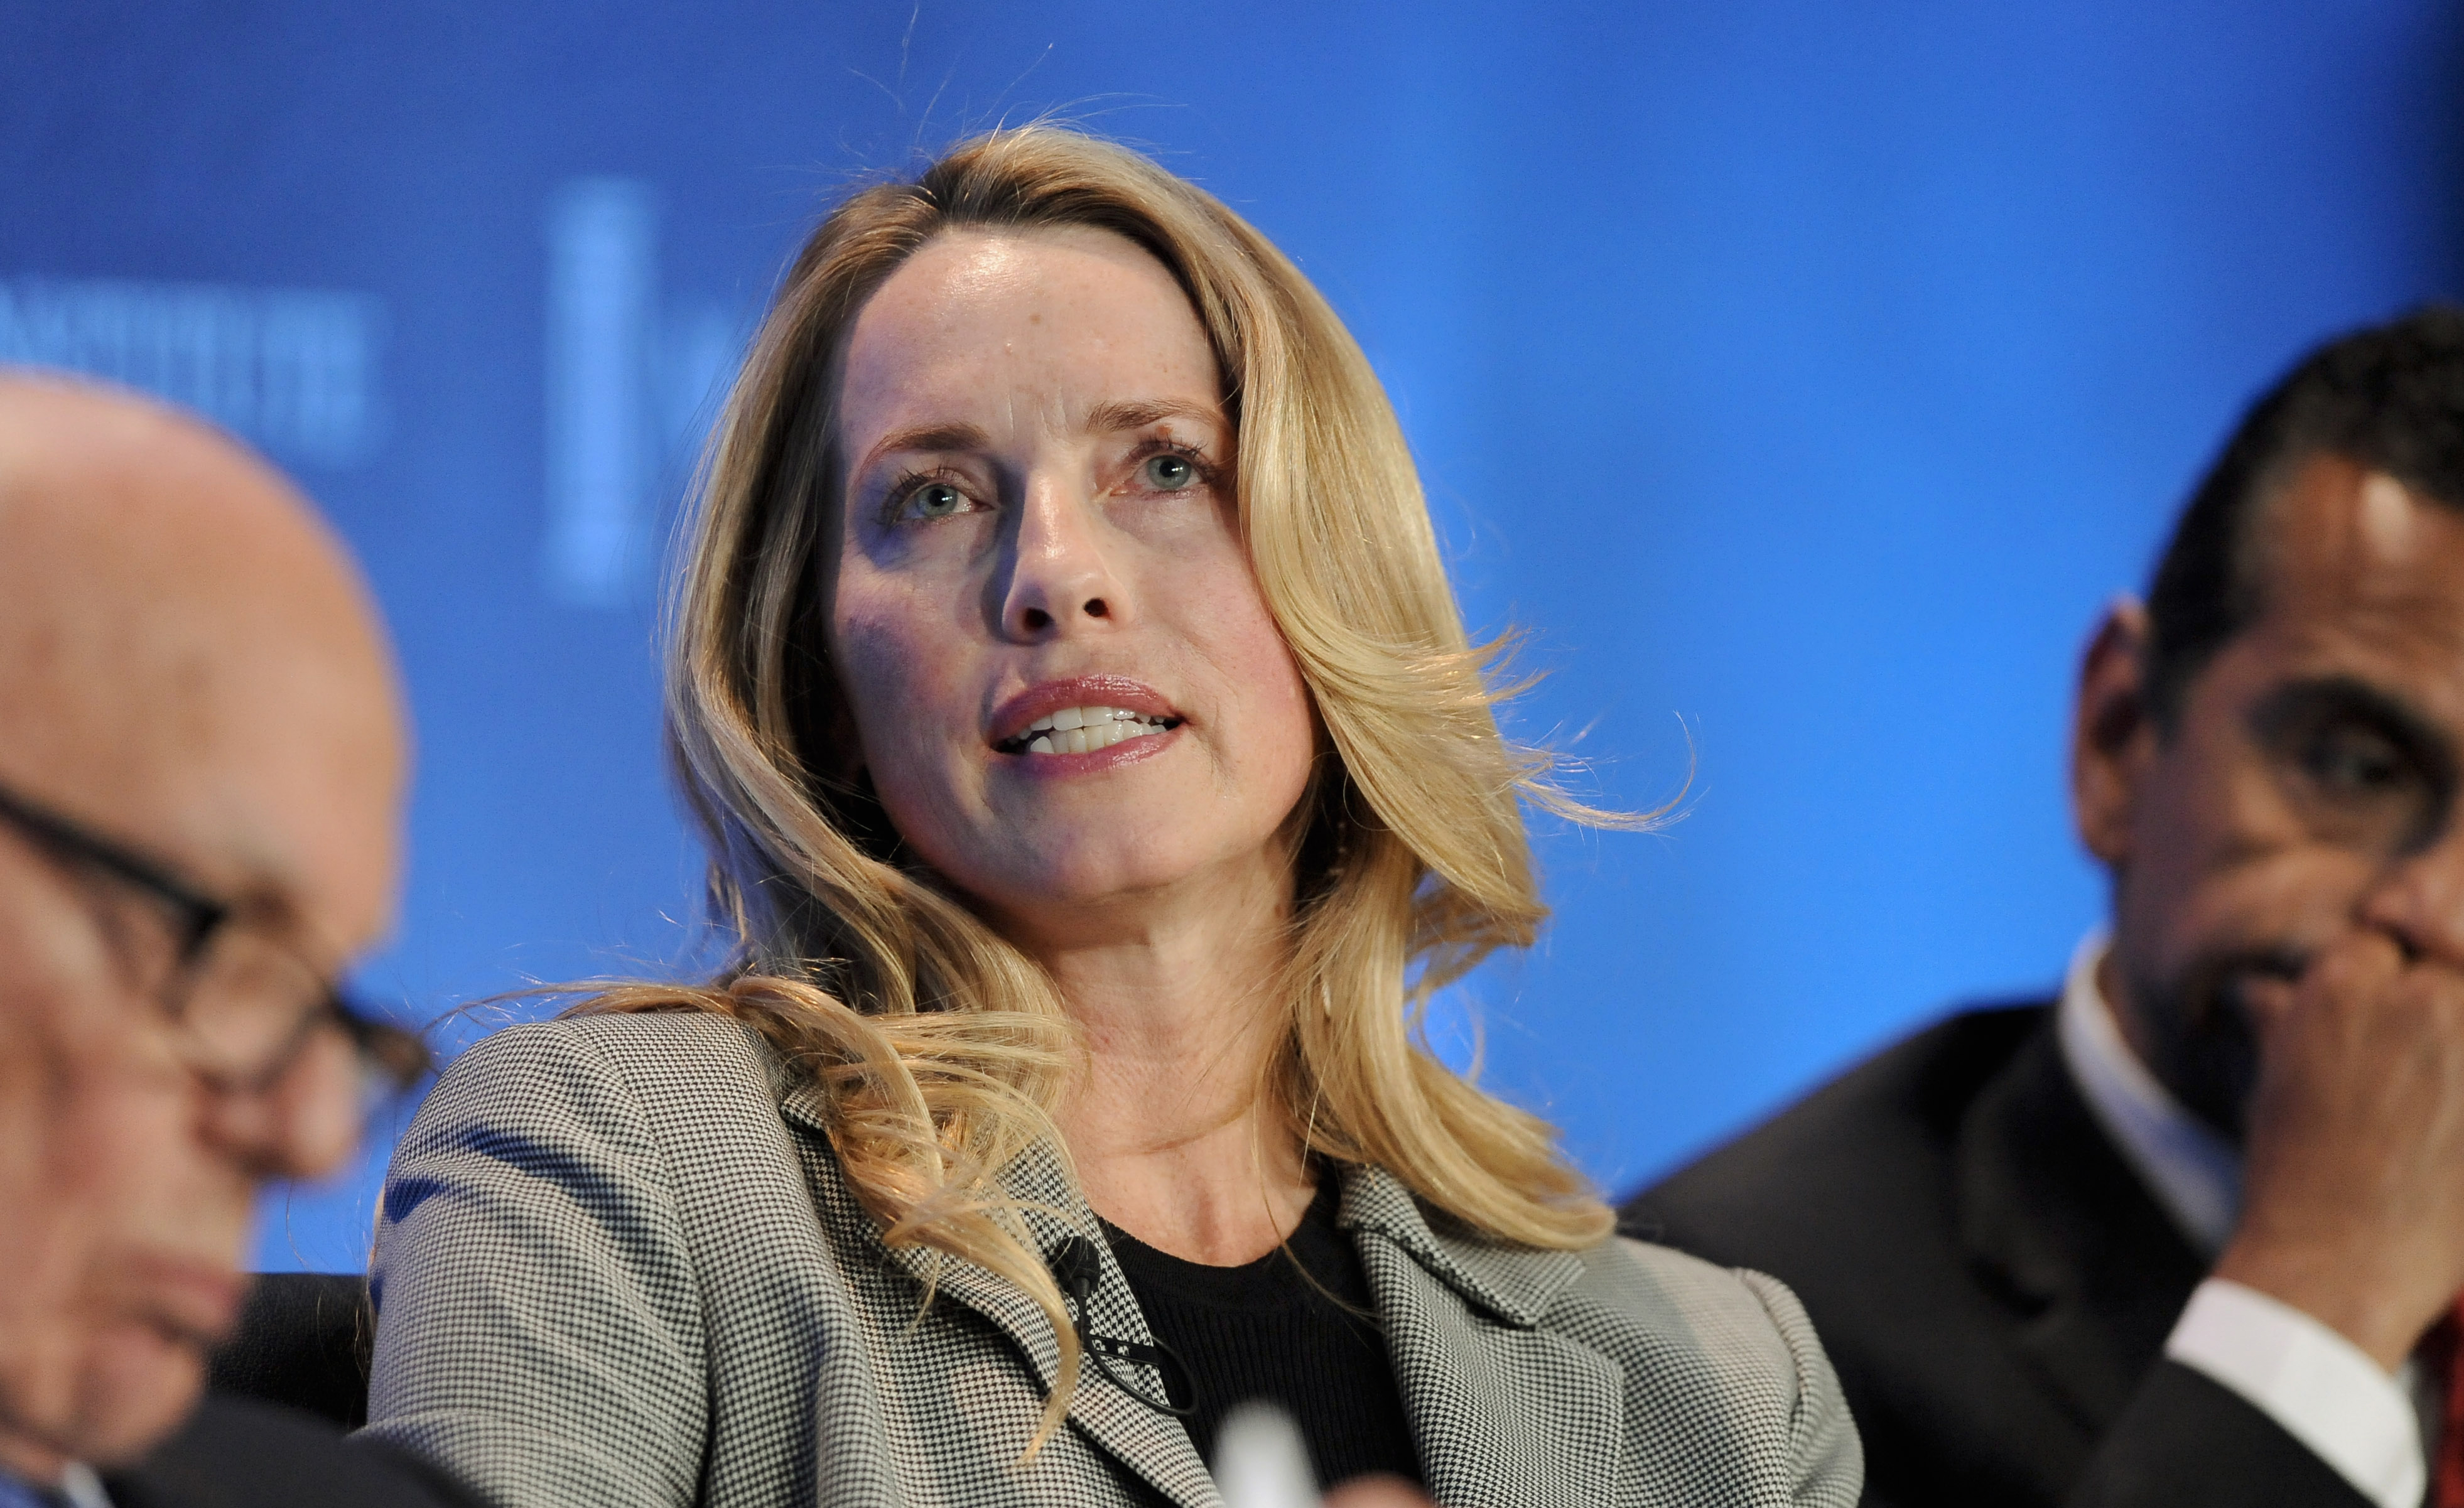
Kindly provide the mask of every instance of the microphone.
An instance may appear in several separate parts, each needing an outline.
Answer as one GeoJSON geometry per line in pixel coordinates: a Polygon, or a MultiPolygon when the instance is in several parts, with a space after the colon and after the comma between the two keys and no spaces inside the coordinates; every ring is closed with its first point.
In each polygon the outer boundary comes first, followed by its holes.
{"type": "MultiPolygon", "coordinates": [[[[1196,1406],[1184,1407],[1172,1403],[1166,1363],[1178,1371],[1185,1383],[1194,1383],[1194,1374],[1178,1355],[1159,1341],[1151,1345],[1092,1333],[1089,1327],[1090,1296],[1103,1272],[1101,1256],[1091,1239],[1074,1235],[1060,1240],[1045,1258],[1073,1313],[1074,1327],[1083,1354],[1091,1360],[1097,1371],[1115,1387],[1150,1410],[1184,1421],[1197,1415],[1196,1406]],[[1112,1359],[1153,1368],[1166,1387],[1159,1398],[1112,1369],[1112,1359]]],[[[1185,1389],[1194,1397],[1193,1385],[1185,1389]]]]}
{"type": "Polygon", "coordinates": [[[1072,1235],[1065,1238],[1054,1248],[1047,1260],[1047,1264],[1067,1296],[1081,1303],[1101,1278],[1101,1258],[1092,1241],[1082,1235],[1072,1235]]]}
{"type": "Polygon", "coordinates": [[[1224,1421],[1217,1439],[1214,1475],[1226,1508],[1320,1508],[1320,1501],[1303,1437],[1289,1416],[1270,1402],[1254,1401],[1238,1406],[1224,1421]]]}

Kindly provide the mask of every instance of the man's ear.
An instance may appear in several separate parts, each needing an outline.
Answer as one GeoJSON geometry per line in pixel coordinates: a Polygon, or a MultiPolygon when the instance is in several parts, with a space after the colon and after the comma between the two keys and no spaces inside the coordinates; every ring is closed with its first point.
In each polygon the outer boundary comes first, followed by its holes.
{"type": "Polygon", "coordinates": [[[2128,861],[2137,798],[2156,755],[2157,732],[2146,694],[2145,659],[2150,635],[2145,608],[2134,599],[2123,598],[2108,611],[2087,647],[2082,665],[2074,717],[2071,755],[2071,784],[2076,824],[2085,847],[2110,869],[2128,861]]]}

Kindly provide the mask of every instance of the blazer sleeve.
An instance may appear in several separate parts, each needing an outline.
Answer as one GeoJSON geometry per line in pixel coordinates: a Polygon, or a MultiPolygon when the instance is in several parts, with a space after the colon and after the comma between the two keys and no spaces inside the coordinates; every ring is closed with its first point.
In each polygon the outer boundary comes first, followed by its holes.
{"type": "Polygon", "coordinates": [[[2101,1441],[2089,1466],[2068,1498],[2067,1508],[2374,1508],[2369,1498],[2260,1410],[2206,1375],[2169,1360],[2160,1360],[2101,1441]]]}
{"type": "Polygon", "coordinates": [[[509,1028],[475,1045],[442,1078],[397,1149],[384,1191],[371,1291],[379,1314],[366,1434],[431,1459],[505,1508],[597,1508],[609,1503],[688,1506],[696,1500],[709,1422],[708,1370],[696,1279],[667,1159],[625,1077],[592,1037],[560,1022],[509,1028]]]}
{"type": "Polygon", "coordinates": [[[1786,1284],[1762,1273],[1741,1269],[1736,1274],[1762,1305],[1785,1344],[1796,1374],[1796,1399],[1789,1432],[1788,1460],[1793,1502],[1806,1508],[1855,1508],[1862,1490],[1864,1471],[1861,1444],[1834,1369],[1799,1300],[1786,1284]]]}

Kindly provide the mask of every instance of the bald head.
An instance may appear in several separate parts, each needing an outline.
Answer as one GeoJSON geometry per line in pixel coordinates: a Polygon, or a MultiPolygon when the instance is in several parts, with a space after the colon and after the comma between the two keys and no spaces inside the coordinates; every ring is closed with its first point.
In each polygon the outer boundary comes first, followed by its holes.
{"type": "MultiPolygon", "coordinates": [[[[284,479],[225,437],[166,408],[126,394],[0,371],[0,793],[63,820],[231,907],[246,935],[319,973],[337,973],[388,926],[394,902],[406,756],[399,689],[365,588],[335,536],[284,479]]],[[[40,1477],[70,1458],[111,1460],[143,1449],[184,1414],[201,1381],[203,1352],[237,1312],[253,1191],[266,1177],[325,1172],[348,1153],[358,1127],[349,1050],[339,1033],[320,1033],[276,1080],[237,1087],[200,1069],[194,1028],[150,979],[171,978],[182,927],[158,895],[17,824],[0,823],[0,1468],[40,1477]]]]}
{"type": "Polygon", "coordinates": [[[327,526],[279,475],[223,436],[178,413],[122,393],[0,374],[0,781],[86,818],[190,856],[221,882],[275,893],[325,887],[348,892],[313,920],[332,949],[356,947],[383,924],[389,900],[394,818],[404,776],[402,718],[388,653],[360,578],[327,526]],[[331,851],[342,837],[377,849],[355,856],[331,851]],[[316,822],[286,817],[284,807],[313,806],[316,822]],[[373,885],[353,874],[373,865],[387,877],[373,885]]]}

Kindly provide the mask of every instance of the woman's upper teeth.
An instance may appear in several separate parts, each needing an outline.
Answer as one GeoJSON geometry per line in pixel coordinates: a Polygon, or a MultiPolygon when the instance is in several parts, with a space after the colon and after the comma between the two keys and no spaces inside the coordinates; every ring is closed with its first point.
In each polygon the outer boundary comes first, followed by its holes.
{"type": "Polygon", "coordinates": [[[1021,752],[1031,754],[1054,754],[1094,752],[1125,740],[1164,731],[1166,720],[1110,706],[1088,706],[1062,709],[1043,716],[1018,736],[1023,746],[1021,752]]]}

